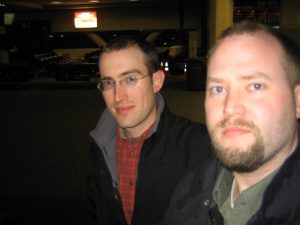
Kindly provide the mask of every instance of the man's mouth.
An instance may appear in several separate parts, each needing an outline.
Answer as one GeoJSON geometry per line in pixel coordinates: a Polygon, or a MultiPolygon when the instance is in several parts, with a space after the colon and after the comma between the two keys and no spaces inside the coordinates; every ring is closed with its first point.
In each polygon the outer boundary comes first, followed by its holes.
{"type": "Polygon", "coordinates": [[[249,129],[241,127],[228,127],[224,129],[222,133],[223,135],[223,136],[231,138],[234,137],[240,137],[244,135],[249,134],[251,131],[249,129]]]}

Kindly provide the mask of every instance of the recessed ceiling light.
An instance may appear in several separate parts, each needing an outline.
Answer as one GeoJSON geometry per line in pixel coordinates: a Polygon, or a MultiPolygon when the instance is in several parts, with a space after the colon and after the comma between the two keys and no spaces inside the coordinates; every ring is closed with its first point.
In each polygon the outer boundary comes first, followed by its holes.
{"type": "Polygon", "coordinates": [[[54,4],[59,5],[57,4],[62,4],[62,2],[58,1],[53,1],[51,2],[50,3],[50,4],[54,4]]]}
{"type": "Polygon", "coordinates": [[[91,0],[88,2],[93,3],[100,3],[100,1],[98,0],[91,0]]]}

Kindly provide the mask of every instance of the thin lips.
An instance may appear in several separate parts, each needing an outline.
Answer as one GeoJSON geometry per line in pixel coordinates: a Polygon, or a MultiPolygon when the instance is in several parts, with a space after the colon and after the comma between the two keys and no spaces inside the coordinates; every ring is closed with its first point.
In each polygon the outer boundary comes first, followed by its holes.
{"type": "Polygon", "coordinates": [[[121,107],[116,107],[116,111],[119,112],[127,111],[131,109],[132,108],[134,107],[132,106],[123,106],[121,107]]]}
{"type": "Polygon", "coordinates": [[[248,132],[249,128],[245,127],[237,126],[228,126],[223,129],[226,130],[228,129],[231,130],[231,129],[236,130],[247,130],[248,132]]]}
{"type": "Polygon", "coordinates": [[[224,128],[223,133],[248,133],[251,131],[247,128],[243,127],[238,127],[234,126],[236,127],[228,127],[224,128]]]}

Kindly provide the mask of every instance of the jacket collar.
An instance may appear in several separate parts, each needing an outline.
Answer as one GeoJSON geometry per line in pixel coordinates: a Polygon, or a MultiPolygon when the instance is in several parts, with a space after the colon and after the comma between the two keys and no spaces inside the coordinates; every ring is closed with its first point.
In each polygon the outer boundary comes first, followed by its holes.
{"type": "Polygon", "coordinates": [[[286,160],[272,180],[265,192],[264,197],[261,208],[256,215],[258,221],[263,221],[262,225],[266,223],[271,224],[276,224],[287,223],[290,219],[292,222],[294,218],[300,214],[300,183],[299,179],[300,169],[300,148],[299,143],[297,148],[290,157],[286,160]],[[265,221],[266,218],[269,221],[265,221]]]}
{"type": "MultiPolygon", "coordinates": [[[[95,129],[90,132],[90,135],[97,144],[101,149],[108,146],[113,142],[115,142],[116,130],[118,126],[116,121],[112,116],[107,108],[103,111],[103,112],[95,128],[95,129]]],[[[163,98],[159,92],[156,97],[156,99],[158,107],[158,118],[155,123],[152,130],[149,135],[150,136],[155,132],[156,132],[160,119],[162,112],[163,111],[165,107],[165,103],[163,98]]]]}
{"type": "MultiPolygon", "coordinates": [[[[97,124],[95,129],[90,132],[90,135],[102,153],[108,168],[112,177],[112,183],[114,187],[118,186],[117,166],[116,155],[116,130],[118,126],[116,121],[109,112],[107,107],[103,112],[97,124]]],[[[165,104],[161,94],[158,93],[156,99],[157,97],[158,113],[158,118],[155,123],[152,130],[149,135],[150,137],[157,130],[159,122],[161,118],[161,115],[165,108],[165,104]]]]}
{"type": "MultiPolygon", "coordinates": [[[[300,183],[299,179],[300,169],[300,145],[298,142],[298,146],[289,158],[281,166],[266,190],[263,199],[262,205],[255,215],[251,218],[248,224],[286,224],[300,217],[300,183]]],[[[212,191],[214,187],[217,176],[221,168],[222,168],[219,162],[213,157],[198,168],[194,173],[188,194],[178,201],[178,206],[184,221],[190,221],[190,224],[200,224],[198,219],[206,221],[209,211],[215,204],[212,198],[212,191]],[[198,215],[202,213],[202,217],[198,215]]]]}

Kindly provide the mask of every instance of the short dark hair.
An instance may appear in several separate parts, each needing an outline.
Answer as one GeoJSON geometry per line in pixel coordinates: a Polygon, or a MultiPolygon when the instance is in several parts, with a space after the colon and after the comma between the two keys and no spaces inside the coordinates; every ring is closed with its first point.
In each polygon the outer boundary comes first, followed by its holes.
{"type": "Polygon", "coordinates": [[[225,30],[221,35],[214,47],[209,51],[208,56],[208,63],[215,50],[224,39],[231,36],[244,34],[248,34],[263,33],[273,38],[278,42],[282,49],[284,54],[282,57],[282,61],[283,67],[286,72],[288,80],[292,86],[300,83],[300,49],[299,45],[289,38],[282,33],[268,26],[254,21],[245,20],[243,21],[237,22],[225,30]]]}
{"type": "Polygon", "coordinates": [[[144,56],[144,61],[146,66],[148,70],[148,73],[152,75],[154,73],[159,70],[159,56],[157,51],[154,45],[147,41],[143,38],[139,36],[135,36],[123,35],[115,38],[106,45],[101,52],[99,58],[99,62],[100,62],[102,54],[121,50],[126,49],[130,47],[136,47],[141,50],[144,56]]]}

